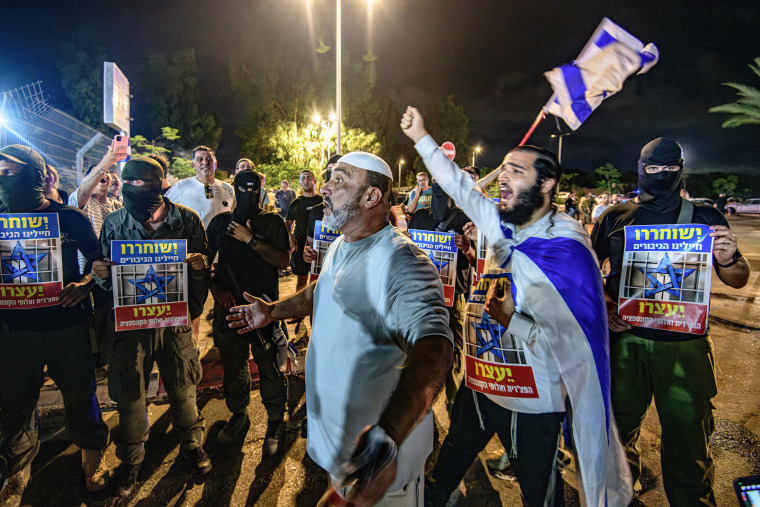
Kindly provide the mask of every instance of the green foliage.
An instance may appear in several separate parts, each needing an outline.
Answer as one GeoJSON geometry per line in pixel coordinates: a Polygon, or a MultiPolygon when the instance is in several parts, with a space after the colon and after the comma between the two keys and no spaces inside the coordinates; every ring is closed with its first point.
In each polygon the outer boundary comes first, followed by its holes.
{"type": "MultiPolygon", "coordinates": [[[[288,180],[292,189],[297,190],[300,174],[306,167],[295,164],[291,162],[283,161],[276,164],[261,164],[257,166],[257,171],[261,172],[267,175],[267,184],[272,187],[279,188],[279,185],[282,180],[288,180]]],[[[315,174],[318,181],[324,183],[323,179],[320,174],[315,174]]]]}
{"type": "Polygon", "coordinates": [[[608,163],[596,169],[594,173],[598,178],[596,185],[598,189],[602,192],[606,191],[607,192],[615,193],[619,188],[621,173],[610,163],[608,163]]]}
{"type": "Polygon", "coordinates": [[[195,176],[196,173],[191,161],[187,159],[179,157],[172,157],[171,162],[169,166],[169,173],[178,179],[183,179],[195,176]]]}
{"type": "Polygon", "coordinates": [[[712,184],[713,189],[716,194],[724,193],[728,196],[733,196],[739,182],[739,179],[737,175],[728,175],[727,177],[715,179],[712,184]]]}
{"type": "MultiPolygon", "coordinates": [[[[297,165],[321,169],[329,155],[335,152],[335,122],[328,119],[334,108],[335,71],[334,54],[326,45],[326,54],[317,54],[315,65],[313,55],[298,55],[268,62],[255,62],[256,54],[236,54],[231,58],[229,72],[237,110],[236,122],[239,126],[235,133],[243,140],[242,151],[259,163],[276,163],[287,160],[297,165]],[[274,140],[285,141],[285,148],[277,148],[274,140]],[[291,155],[290,150],[295,147],[297,151],[291,155]],[[256,65],[258,72],[252,71],[256,65]]],[[[397,134],[399,113],[393,102],[385,92],[376,88],[376,71],[374,61],[355,59],[348,52],[343,56],[342,127],[341,143],[343,152],[365,149],[389,161],[397,134]]]]}
{"type": "Polygon", "coordinates": [[[159,131],[163,125],[175,125],[183,134],[181,144],[187,150],[202,143],[216,149],[221,138],[221,120],[214,114],[202,107],[202,99],[198,84],[198,70],[194,49],[183,49],[168,55],[162,53],[149,56],[146,70],[139,86],[145,94],[150,118],[154,131],[159,131]]]}
{"type": "MultiPolygon", "coordinates": [[[[732,82],[722,83],[737,90],[737,94],[740,98],[734,102],[713,107],[708,110],[711,113],[723,113],[732,115],[722,123],[722,128],[735,128],[739,126],[754,124],[760,124],[760,89],[747,85],[732,82]]],[[[749,66],[758,77],[760,77],[760,57],[756,57],[754,60],[755,65],[749,64],[749,66]]]]}
{"type": "Polygon", "coordinates": [[[70,43],[66,43],[61,50],[61,56],[56,65],[61,75],[61,83],[64,91],[71,105],[71,113],[79,120],[104,133],[111,133],[110,128],[103,124],[103,62],[106,57],[100,56],[95,58],[70,43]]]}
{"type": "Polygon", "coordinates": [[[452,142],[456,148],[456,155],[454,161],[461,167],[469,165],[472,157],[472,151],[468,145],[469,130],[468,119],[461,106],[457,105],[452,95],[448,95],[445,100],[431,105],[425,115],[425,127],[434,139],[439,143],[452,142]]]}
{"type": "Polygon", "coordinates": [[[180,138],[178,129],[174,129],[170,127],[161,127],[161,134],[157,137],[150,141],[142,135],[136,135],[131,138],[132,156],[143,156],[151,154],[164,155],[168,158],[172,150],[166,147],[167,143],[170,147],[172,143],[176,143],[180,138]]]}
{"type": "Polygon", "coordinates": [[[574,183],[576,178],[579,176],[579,173],[573,172],[563,172],[557,189],[561,191],[566,190],[571,190],[575,187],[574,183]]]}

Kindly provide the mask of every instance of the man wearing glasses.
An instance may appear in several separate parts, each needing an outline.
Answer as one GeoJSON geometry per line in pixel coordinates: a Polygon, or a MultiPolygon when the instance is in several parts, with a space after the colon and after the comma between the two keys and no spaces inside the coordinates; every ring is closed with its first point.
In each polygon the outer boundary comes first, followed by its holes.
{"type": "Polygon", "coordinates": [[[639,446],[640,427],[654,398],[662,430],[662,464],[664,488],[672,505],[715,505],[713,463],[709,440],[714,428],[712,400],[717,393],[712,342],[707,331],[701,335],[631,325],[619,317],[617,301],[622,273],[625,226],[636,225],[699,224],[709,225],[713,238],[713,267],[720,281],[734,288],[742,288],[749,279],[750,266],[738,250],[737,240],[721,213],[712,207],[693,204],[680,196],[684,160],[680,145],[671,139],[657,138],[643,147],[638,164],[639,198],[617,205],[600,217],[592,232],[592,242],[600,263],[610,259],[612,273],[606,279],[605,294],[610,332],[611,396],[612,406],[634,479],[634,490],[640,490],[639,477],[641,473],[639,446]]]}
{"type": "Polygon", "coordinates": [[[196,173],[195,177],[187,178],[177,182],[169,190],[166,195],[172,202],[184,205],[197,212],[206,228],[213,217],[222,212],[232,211],[235,206],[235,198],[232,186],[225,182],[215,179],[214,175],[217,167],[217,163],[214,152],[211,148],[202,145],[193,149],[192,162],[196,173]]]}

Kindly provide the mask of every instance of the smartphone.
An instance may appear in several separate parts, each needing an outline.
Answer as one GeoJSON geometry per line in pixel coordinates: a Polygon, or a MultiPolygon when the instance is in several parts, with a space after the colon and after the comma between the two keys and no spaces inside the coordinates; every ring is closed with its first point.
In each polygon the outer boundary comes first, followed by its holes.
{"type": "Polygon", "coordinates": [[[738,501],[741,507],[760,507],[760,475],[754,475],[756,476],[742,477],[735,479],[734,486],[738,501]]]}
{"type": "Polygon", "coordinates": [[[129,146],[129,136],[115,135],[113,139],[112,146],[114,150],[118,150],[120,148],[129,146]]]}

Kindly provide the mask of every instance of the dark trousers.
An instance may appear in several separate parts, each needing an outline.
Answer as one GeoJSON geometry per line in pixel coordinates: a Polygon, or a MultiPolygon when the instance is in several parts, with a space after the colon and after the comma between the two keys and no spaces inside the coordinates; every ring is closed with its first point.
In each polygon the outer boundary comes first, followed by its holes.
{"type": "Polygon", "coordinates": [[[277,348],[272,339],[275,328],[275,323],[264,328],[240,335],[228,327],[225,318],[228,312],[217,307],[213,329],[215,345],[218,347],[224,370],[223,388],[227,407],[233,414],[245,412],[250,403],[251,379],[248,360],[251,352],[259,372],[261,397],[270,422],[278,422],[283,420],[286,408],[287,396],[286,381],[277,364],[277,348]]]}
{"type": "Polygon", "coordinates": [[[190,451],[202,445],[204,424],[196,405],[196,386],[200,381],[202,372],[197,347],[192,335],[191,326],[174,326],[174,327],[117,332],[109,370],[109,395],[116,402],[119,415],[119,425],[114,432],[118,459],[129,464],[143,463],[145,452],[144,445],[149,435],[149,424],[147,414],[146,393],[154,363],[158,365],[159,371],[170,402],[172,425],[178,433],[181,452],[190,451]]]}
{"type": "Polygon", "coordinates": [[[653,399],[655,403],[662,430],[662,444],[661,457],[664,488],[669,501],[673,506],[715,505],[713,486],[714,480],[714,467],[709,442],[714,426],[712,399],[717,393],[712,342],[708,336],[681,342],[656,342],[625,333],[611,345],[611,395],[614,414],[628,458],[636,490],[640,490],[639,478],[641,471],[639,439],[643,422],[653,399]]]}
{"type": "Polygon", "coordinates": [[[529,506],[564,505],[563,482],[555,466],[561,423],[565,413],[528,414],[519,412],[513,425],[513,412],[498,405],[482,394],[477,393],[477,408],[472,390],[463,385],[457,394],[451,416],[450,430],[444,441],[436,464],[426,483],[425,500],[427,506],[445,506],[453,490],[457,487],[479,452],[483,449],[494,434],[498,435],[507,452],[512,452],[510,460],[524,500],[529,506]],[[516,436],[516,442],[512,441],[513,431],[516,436]]]}
{"type": "Polygon", "coordinates": [[[451,369],[447,375],[444,384],[447,409],[450,411],[462,381],[464,373],[463,354],[464,333],[463,322],[465,320],[466,298],[466,294],[456,294],[454,300],[453,306],[447,309],[449,313],[449,326],[454,337],[454,355],[451,369]]]}
{"type": "Polygon", "coordinates": [[[38,444],[37,428],[29,424],[36,407],[44,380],[44,368],[47,364],[48,372],[63,396],[67,431],[73,442],[82,449],[104,449],[109,443],[109,430],[102,418],[95,392],[94,367],[86,324],[51,331],[31,330],[10,330],[0,325],[0,455],[7,464],[6,475],[13,474],[34,458],[38,444]]]}

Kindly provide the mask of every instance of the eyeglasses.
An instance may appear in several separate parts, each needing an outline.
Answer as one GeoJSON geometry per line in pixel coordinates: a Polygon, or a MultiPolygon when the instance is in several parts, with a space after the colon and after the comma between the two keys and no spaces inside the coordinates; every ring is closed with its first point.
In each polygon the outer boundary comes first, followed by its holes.
{"type": "Polygon", "coordinates": [[[646,173],[657,173],[663,171],[675,172],[681,169],[681,167],[677,165],[648,165],[644,167],[646,173]]]}
{"type": "Polygon", "coordinates": [[[208,184],[204,184],[205,196],[206,199],[211,199],[214,197],[214,193],[212,185],[208,184]]]}

